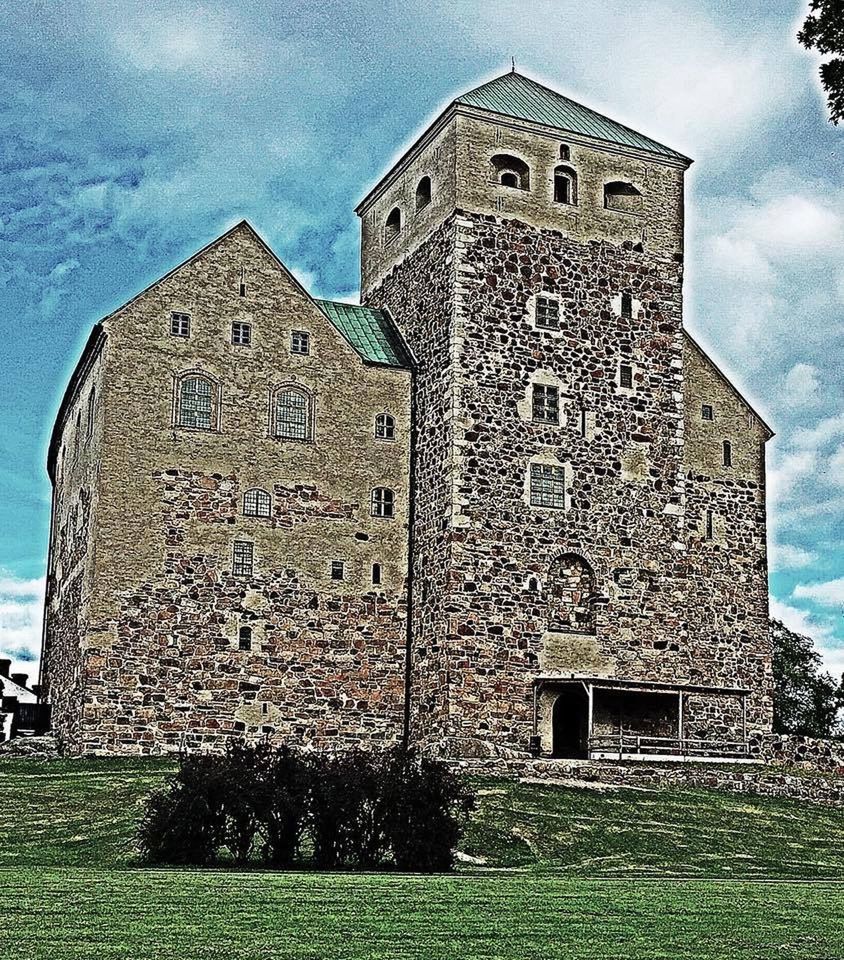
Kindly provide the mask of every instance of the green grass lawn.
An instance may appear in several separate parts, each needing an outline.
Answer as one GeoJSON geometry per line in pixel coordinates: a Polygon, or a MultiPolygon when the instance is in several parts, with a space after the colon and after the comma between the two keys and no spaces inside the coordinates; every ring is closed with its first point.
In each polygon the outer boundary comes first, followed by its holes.
{"type": "Polygon", "coordinates": [[[306,873],[274,874],[257,871],[175,871],[137,868],[131,838],[144,796],[173,768],[165,761],[88,760],[51,762],[0,761],[0,884],[4,905],[2,958],[127,958],[343,958],[619,958],[844,958],[844,886],[831,881],[844,876],[844,811],[698,791],[594,791],[494,780],[478,781],[479,808],[460,847],[480,863],[447,877],[306,873]]]}

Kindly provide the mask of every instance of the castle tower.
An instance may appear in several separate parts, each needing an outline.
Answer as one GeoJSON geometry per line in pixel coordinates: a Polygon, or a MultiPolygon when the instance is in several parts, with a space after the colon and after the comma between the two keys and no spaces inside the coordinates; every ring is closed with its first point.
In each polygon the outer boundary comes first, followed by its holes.
{"type": "Polygon", "coordinates": [[[682,329],[683,179],[689,159],[512,71],[452,102],[362,202],[362,302],[391,312],[418,362],[413,393],[411,707],[413,737],[463,753],[502,747],[572,756],[614,754],[628,730],[656,738],[714,739],[731,744],[770,724],[770,653],[767,640],[763,445],[770,432],[682,329]],[[718,409],[716,430],[730,428],[729,450],[742,448],[740,477],[720,436],[696,422],[704,406],[718,409]],[[683,445],[693,417],[693,464],[683,445]],[[693,383],[684,379],[685,359],[692,351],[693,383]],[[689,390],[708,390],[703,402],[689,390]]]}

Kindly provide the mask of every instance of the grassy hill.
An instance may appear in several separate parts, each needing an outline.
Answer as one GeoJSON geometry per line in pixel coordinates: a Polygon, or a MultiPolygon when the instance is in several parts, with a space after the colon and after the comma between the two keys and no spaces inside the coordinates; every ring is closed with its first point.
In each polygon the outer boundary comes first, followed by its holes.
{"type": "Polygon", "coordinates": [[[499,780],[476,781],[480,804],[461,846],[464,861],[455,876],[427,878],[392,874],[344,874],[150,870],[136,867],[132,836],[144,797],[173,770],[169,761],[105,760],[38,762],[0,760],[0,883],[6,903],[5,928],[16,932],[12,943],[4,937],[4,957],[37,958],[249,958],[449,958],[738,957],[844,957],[844,889],[835,882],[844,875],[844,811],[698,791],[593,790],[499,780]]]}

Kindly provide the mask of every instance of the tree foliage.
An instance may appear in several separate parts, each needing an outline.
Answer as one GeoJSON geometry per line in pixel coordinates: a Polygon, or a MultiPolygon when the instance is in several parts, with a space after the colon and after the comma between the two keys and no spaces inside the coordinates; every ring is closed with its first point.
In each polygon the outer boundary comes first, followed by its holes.
{"type": "Polygon", "coordinates": [[[771,620],[771,632],[773,644],[774,702],[774,731],[824,738],[841,734],[838,717],[844,698],[844,680],[839,684],[827,673],[821,671],[822,661],[811,639],[791,631],[779,620],[771,620]]]}
{"type": "Polygon", "coordinates": [[[454,850],[462,831],[462,819],[475,805],[471,794],[448,766],[399,747],[379,752],[353,750],[342,753],[296,753],[287,748],[233,741],[222,755],[184,755],[169,787],[150,796],[137,836],[145,862],[206,865],[220,861],[221,856],[238,864],[257,862],[279,869],[306,862],[323,869],[373,869],[389,864],[404,870],[427,872],[448,870],[453,866],[454,850]]]}
{"type": "Polygon", "coordinates": [[[798,34],[798,41],[808,49],[816,49],[820,54],[830,57],[820,65],[820,76],[822,85],[827,94],[831,122],[836,125],[844,118],[844,0],[811,0],[810,12],[798,34]]]}

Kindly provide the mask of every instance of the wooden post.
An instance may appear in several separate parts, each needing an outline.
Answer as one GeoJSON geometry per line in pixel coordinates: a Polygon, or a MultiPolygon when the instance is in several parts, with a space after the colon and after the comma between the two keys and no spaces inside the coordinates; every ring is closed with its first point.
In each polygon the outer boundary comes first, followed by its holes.
{"type": "Polygon", "coordinates": [[[683,742],[684,738],[684,695],[683,691],[679,691],[678,698],[678,736],[680,743],[681,752],[684,752],[684,746],[683,742]]]}

